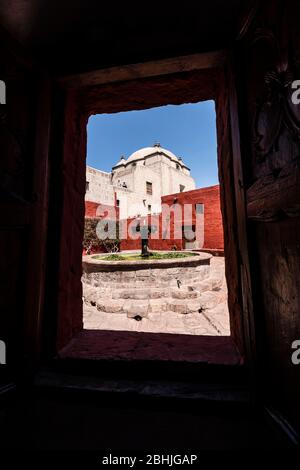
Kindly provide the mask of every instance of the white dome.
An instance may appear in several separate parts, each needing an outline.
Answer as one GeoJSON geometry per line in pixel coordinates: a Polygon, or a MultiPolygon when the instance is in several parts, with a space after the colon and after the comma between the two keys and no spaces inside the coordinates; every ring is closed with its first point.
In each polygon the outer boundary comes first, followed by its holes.
{"type": "Polygon", "coordinates": [[[137,160],[143,159],[148,156],[157,153],[162,153],[169,157],[170,159],[175,161],[177,162],[179,161],[177,157],[172,152],[157,145],[156,146],[143,148],[136,151],[129,156],[126,162],[126,164],[137,160]]]}
{"type": "Polygon", "coordinates": [[[122,156],[119,162],[114,165],[113,168],[116,168],[120,166],[125,166],[126,162],[126,160],[124,156],[122,156]]]}

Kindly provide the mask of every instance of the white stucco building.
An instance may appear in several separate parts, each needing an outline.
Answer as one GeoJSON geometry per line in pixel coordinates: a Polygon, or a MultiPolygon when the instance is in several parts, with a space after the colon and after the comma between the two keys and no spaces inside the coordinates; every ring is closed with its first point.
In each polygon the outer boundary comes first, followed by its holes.
{"type": "Polygon", "coordinates": [[[111,173],[104,172],[87,166],[86,181],[86,200],[113,206],[116,202],[120,209],[120,218],[134,217],[139,215],[143,216],[149,213],[157,213],[161,212],[161,196],[195,189],[195,182],[193,178],[190,174],[190,170],[184,163],[181,157],[178,157],[168,150],[163,148],[158,143],[151,147],[147,147],[136,151],[127,158],[121,157],[120,161],[113,167],[111,173]]]}

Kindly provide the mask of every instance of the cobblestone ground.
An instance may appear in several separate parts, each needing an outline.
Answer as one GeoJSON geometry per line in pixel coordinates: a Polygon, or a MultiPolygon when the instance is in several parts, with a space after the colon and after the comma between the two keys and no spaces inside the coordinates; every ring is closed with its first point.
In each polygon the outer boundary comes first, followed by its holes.
{"type": "Polygon", "coordinates": [[[150,312],[148,318],[143,318],[140,322],[133,318],[129,318],[123,313],[107,313],[102,311],[98,311],[96,306],[91,306],[84,302],[83,307],[84,329],[130,331],[143,332],[166,333],[196,335],[230,335],[229,318],[227,303],[227,287],[225,277],[225,266],[223,257],[212,257],[211,262],[210,277],[218,287],[212,290],[204,292],[201,296],[202,299],[201,303],[202,307],[201,311],[187,314],[177,313],[172,311],[150,312]]]}

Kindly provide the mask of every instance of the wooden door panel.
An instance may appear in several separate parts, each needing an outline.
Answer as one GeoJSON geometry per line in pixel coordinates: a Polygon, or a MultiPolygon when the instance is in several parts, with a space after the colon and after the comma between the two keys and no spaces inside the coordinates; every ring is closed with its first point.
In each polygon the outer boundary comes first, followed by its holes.
{"type": "Polygon", "coordinates": [[[43,285],[42,263],[40,246],[45,242],[46,233],[44,224],[47,187],[47,154],[50,114],[45,102],[49,97],[42,86],[45,80],[36,68],[22,60],[21,55],[12,54],[11,43],[1,41],[0,69],[0,79],[6,84],[6,103],[0,105],[0,249],[0,339],[6,342],[7,354],[7,368],[16,371],[24,366],[24,362],[29,361],[30,350],[37,340],[32,335],[26,340],[26,333],[36,321],[37,309],[34,299],[39,296],[43,285]]]}
{"type": "Polygon", "coordinates": [[[290,99],[292,81],[300,78],[300,43],[296,19],[300,17],[300,2],[276,0],[261,2],[253,20],[249,22],[247,31],[241,40],[237,50],[238,62],[238,92],[242,141],[242,155],[247,198],[248,233],[254,292],[254,307],[256,324],[259,337],[259,356],[262,367],[262,377],[266,392],[265,400],[274,405],[296,425],[300,420],[297,396],[300,392],[300,369],[293,365],[291,359],[292,351],[291,346],[294,340],[300,339],[300,210],[300,130],[299,107],[294,109],[290,99]]]}

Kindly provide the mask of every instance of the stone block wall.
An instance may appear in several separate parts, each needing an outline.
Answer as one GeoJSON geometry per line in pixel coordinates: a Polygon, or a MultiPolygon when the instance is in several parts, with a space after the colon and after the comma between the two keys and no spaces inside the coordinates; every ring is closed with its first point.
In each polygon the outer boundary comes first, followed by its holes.
{"type": "Polygon", "coordinates": [[[199,311],[202,301],[201,294],[208,289],[208,280],[210,272],[210,263],[211,255],[201,253],[200,255],[179,260],[154,260],[138,262],[109,262],[95,259],[90,256],[85,257],[83,263],[83,291],[84,302],[88,305],[95,306],[100,311],[108,313],[123,313],[130,317],[140,316],[147,317],[149,313],[160,311],[172,311],[177,313],[186,314],[199,311]]]}
{"type": "Polygon", "coordinates": [[[88,201],[95,201],[93,202],[101,201],[105,204],[110,205],[114,205],[114,190],[113,186],[111,182],[111,174],[106,172],[101,171],[88,166],[86,168],[86,181],[88,184],[86,191],[85,199],[88,201]]]}

